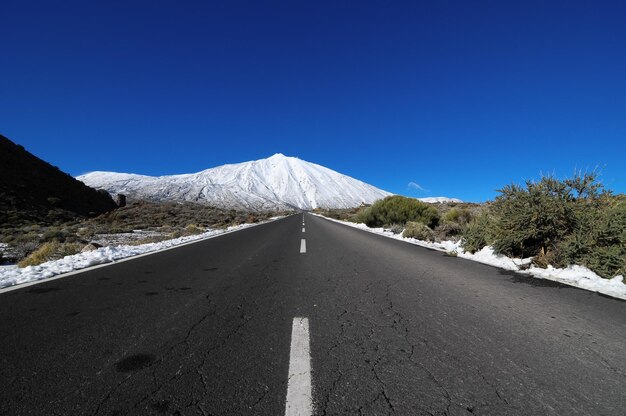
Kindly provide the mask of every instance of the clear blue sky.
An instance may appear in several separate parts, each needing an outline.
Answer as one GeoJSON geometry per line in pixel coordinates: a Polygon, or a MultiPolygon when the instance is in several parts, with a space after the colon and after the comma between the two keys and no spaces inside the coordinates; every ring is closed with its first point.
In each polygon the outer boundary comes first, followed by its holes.
{"type": "Polygon", "coordinates": [[[618,192],[626,192],[626,2],[579,1],[410,1],[406,2],[322,1],[53,1],[3,0],[0,5],[0,76],[0,133],[25,146],[28,150],[75,176],[96,169],[157,175],[193,172],[223,164],[264,158],[278,152],[324,165],[392,192],[419,197],[445,195],[471,201],[492,200],[498,187],[549,173],[567,177],[575,169],[600,168],[604,184],[618,192]],[[412,181],[424,190],[407,186],[412,181]]]}

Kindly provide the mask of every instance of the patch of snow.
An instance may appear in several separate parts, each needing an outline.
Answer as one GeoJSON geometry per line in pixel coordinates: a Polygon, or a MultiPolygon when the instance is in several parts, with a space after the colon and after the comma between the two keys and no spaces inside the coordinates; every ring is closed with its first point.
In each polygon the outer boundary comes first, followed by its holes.
{"type": "MultiPolygon", "coordinates": [[[[13,251],[9,244],[7,243],[0,243],[0,259],[9,257],[12,255],[13,251]]],[[[9,264],[5,264],[8,262],[2,262],[4,261],[0,260],[0,270],[2,270],[7,267],[11,265],[9,264]]]]}
{"type": "Polygon", "coordinates": [[[0,289],[31,282],[47,279],[59,275],[94,266],[113,262],[135,256],[164,250],[185,244],[213,237],[230,232],[239,230],[278,219],[283,217],[274,217],[266,221],[253,224],[243,224],[226,228],[228,229],[211,230],[201,234],[182,237],[164,241],[139,245],[122,245],[102,247],[92,251],[80,253],[57,260],[47,262],[39,265],[22,268],[11,266],[0,268],[0,289]]]}
{"type": "Polygon", "coordinates": [[[571,265],[565,268],[554,268],[550,266],[545,269],[533,266],[521,271],[519,266],[529,266],[532,258],[516,259],[497,254],[488,246],[475,253],[465,252],[460,241],[456,242],[452,241],[432,242],[403,237],[383,228],[371,228],[361,223],[357,224],[326,217],[318,214],[313,214],[325,219],[405,242],[424,247],[453,254],[459,257],[516,272],[532,276],[536,278],[554,281],[621,299],[626,300],[626,285],[624,281],[624,276],[618,275],[611,279],[603,278],[587,268],[579,265],[571,265]]]}
{"type": "Polygon", "coordinates": [[[423,202],[430,203],[446,203],[450,202],[457,203],[462,203],[463,201],[459,199],[455,198],[443,197],[439,196],[441,197],[432,197],[416,198],[419,200],[423,202]]]}
{"type": "Polygon", "coordinates": [[[103,234],[95,234],[90,240],[90,242],[105,246],[121,245],[136,242],[146,238],[163,236],[163,233],[154,231],[140,230],[133,230],[133,232],[125,233],[103,234]]]}
{"type": "Polygon", "coordinates": [[[0,243],[0,254],[4,253],[11,250],[8,243],[0,243]]]}
{"type": "Polygon", "coordinates": [[[1,275],[2,271],[6,271],[16,269],[18,268],[18,266],[14,264],[7,264],[3,265],[0,265],[0,273],[1,275]]]}

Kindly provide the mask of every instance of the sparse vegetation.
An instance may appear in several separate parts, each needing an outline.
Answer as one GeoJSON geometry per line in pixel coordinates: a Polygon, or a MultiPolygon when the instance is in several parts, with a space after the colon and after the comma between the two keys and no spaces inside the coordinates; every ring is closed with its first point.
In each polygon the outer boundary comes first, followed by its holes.
{"type": "Polygon", "coordinates": [[[122,232],[131,232],[138,229],[145,230],[153,230],[168,227],[180,230],[190,227],[186,232],[191,232],[194,227],[198,230],[210,227],[225,227],[236,224],[255,222],[267,219],[280,213],[272,212],[258,212],[254,213],[222,209],[200,204],[188,202],[161,202],[136,201],[130,202],[126,206],[102,215],[94,219],[88,220],[84,224],[93,226],[97,233],[100,229],[108,233],[116,229],[122,232]]]}
{"type": "Polygon", "coordinates": [[[221,209],[194,203],[131,201],[124,207],[93,218],[68,221],[56,224],[35,221],[27,223],[21,221],[15,224],[3,224],[0,228],[0,241],[9,245],[2,250],[3,260],[24,264],[39,264],[55,257],[59,253],[63,253],[65,249],[80,249],[91,242],[103,244],[141,244],[161,241],[173,238],[198,234],[209,228],[222,228],[243,223],[254,223],[282,213],[270,212],[247,212],[221,209]]]}
{"type": "MultiPolygon", "coordinates": [[[[447,203],[424,203],[417,201],[418,203],[425,205],[430,208],[430,212],[436,212],[441,219],[438,225],[432,228],[432,237],[435,241],[454,240],[458,240],[466,224],[485,210],[485,206],[480,204],[451,202],[447,203]]],[[[316,212],[328,217],[341,220],[359,223],[364,221],[371,213],[368,212],[372,206],[364,205],[358,208],[348,209],[318,209],[316,212]]],[[[398,234],[404,231],[406,223],[392,223],[383,225],[387,229],[398,234]]],[[[413,198],[404,198],[415,201],[413,198]]]]}
{"type": "Polygon", "coordinates": [[[393,224],[405,224],[410,221],[418,222],[434,228],[439,222],[439,214],[436,209],[415,199],[396,195],[387,197],[374,203],[371,207],[365,209],[358,214],[356,218],[358,222],[362,222],[371,227],[376,227],[387,226],[393,224]]]}

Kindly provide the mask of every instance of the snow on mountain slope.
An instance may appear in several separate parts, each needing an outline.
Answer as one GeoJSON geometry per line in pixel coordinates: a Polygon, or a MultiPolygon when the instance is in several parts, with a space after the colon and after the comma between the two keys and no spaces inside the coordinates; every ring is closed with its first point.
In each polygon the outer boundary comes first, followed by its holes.
{"type": "Polygon", "coordinates": [[[205,170],[197,173],[156,177],[132,174],[108,172],[94,172],[76,177],[87,185],[96,188],[103,188],[113,194],[121,193],[131,197],[141,198],[159,201],[164,200],[193,201],[226,208],[262,210],[283,209],[344,208],[355,207],[364,203],[368,204],[392,194],[365,183],[322,166],[292,157],[277,154],[269,158],[236,164],[229,164],[205,170]]]}
{"type": "Polygon", "coordinates": [[[416,198],[419,200],[426,203],[446,203],[450,202],[459,203],[464,202],[461,200],[456,198],[440,197],[425,197],[423,198],[416,198]]]}

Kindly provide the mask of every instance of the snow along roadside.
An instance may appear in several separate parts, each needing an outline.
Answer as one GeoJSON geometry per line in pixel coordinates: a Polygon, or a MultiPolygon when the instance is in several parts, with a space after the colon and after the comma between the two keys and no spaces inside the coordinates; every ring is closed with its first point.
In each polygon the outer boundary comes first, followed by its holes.
{"type": "Polygon", "coordinates": [[[224,229],[210,230],[201,234],[176,238],[155,243],[149,243],[135,246],[129,245],[124,245],[101,247],[95,250],[64,257],[60,259],[43,263],[39,265],[22,268],[14,267],[0,267],[0,294],[8,291],[53,279],[52,280],[87,271],[99,267],[103,267],[117,262],[130,260],[139,257],[152,254],[223,235],[254,226],[264,224],[284,217],[273,217],[266,221],[252,224],[242,224],[224,229]]]}
{"type": "Polygon", "coordinates": [[[395,234],[382,228],[371,228],[362,223],[358,224],[334,219],[318,214],[310,213],[319,217],[342,224],[412,244],[449,253],[456,253],[457,257],[463,258],[542,279],[550,280],[621,299],[626,301],[626,285],[623,281],[624,277],[619,275],[611,279],[602,278],[594,272],[585,267],[577,265],[572,265],[565,268],[554,268],[550,266],[546,269],[532,266],[526,270],[520,270],[519,266],[531,264],[531,258],[523,259],[515,259],[493,253],[492,247],[488,246],[473,254],[464,251],[460,242],[447,241],[439,242],[432,242],[403,237],[399,234],[395,234]]]}

